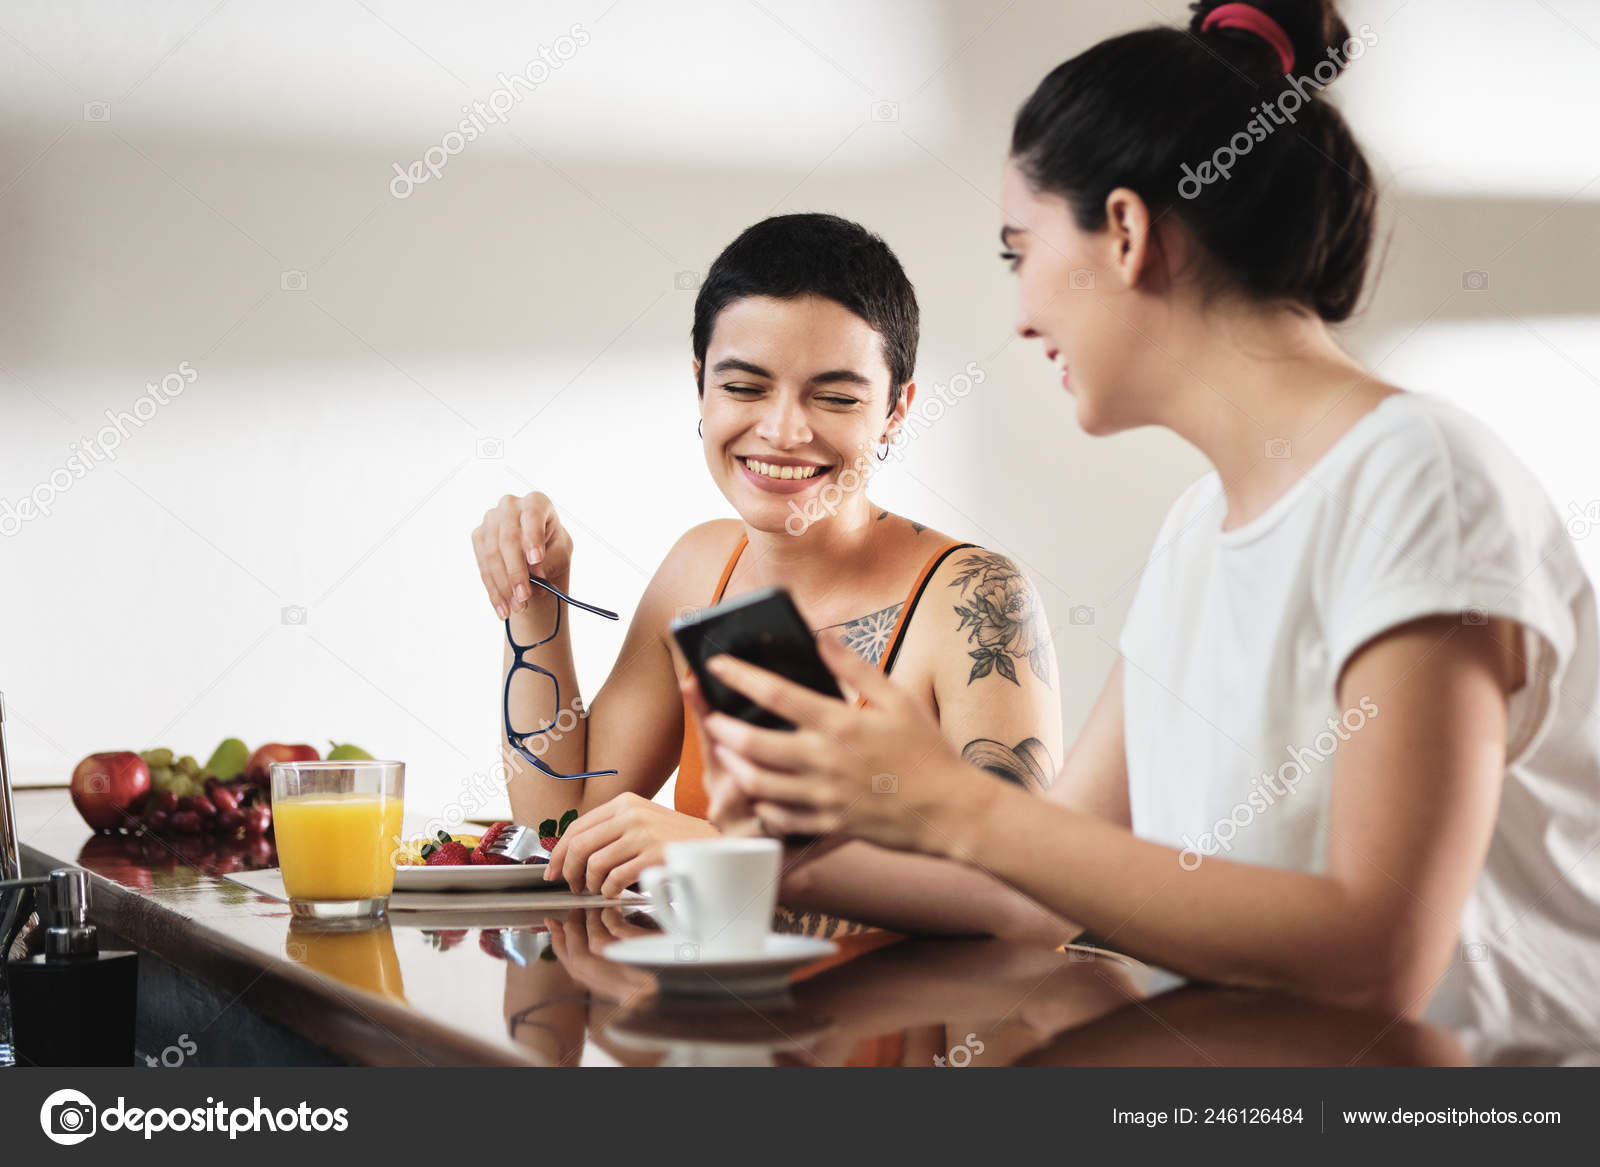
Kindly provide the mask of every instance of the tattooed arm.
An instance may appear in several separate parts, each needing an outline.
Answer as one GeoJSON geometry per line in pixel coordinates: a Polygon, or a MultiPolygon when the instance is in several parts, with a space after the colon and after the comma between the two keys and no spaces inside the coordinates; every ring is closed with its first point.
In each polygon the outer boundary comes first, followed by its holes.
{"type": "Polygon", "coordinates": [[[934,669],[934,693],[945,738],[959,747],[966,762],[1041,795],[1050,787],[1062,756],[1058,674],[1048,625],[1037,590],[1012,560],[995,552],[975,549],[957,554],[933,582],[940,583],[955,626],[934,669]]]}
{"type": "MultiPolygon", "coordinates": [[[[1038,593],[1011,560],[992,552],[976,549],[952,554],[924,589],[893,676],[907,684],[930,682],[941,730],[971,764],[1041,795],[1049,788],[1062,755],[1059,692],[1056,663],[1038,593]]],[[[1079,929],[976,868],[901,852],[891,852],[857,841],[841,845],[820,858],[789,869],[780,898],[791,910],[825,912],[903,932],[990,935],[1061,942],[1079,929]]],[[[872,634],[874,614],[837,631],[866,659],[877,661],[884,648],[872,634]]],[[[892,627],[899,605],[884,622],[892,627]]]]}

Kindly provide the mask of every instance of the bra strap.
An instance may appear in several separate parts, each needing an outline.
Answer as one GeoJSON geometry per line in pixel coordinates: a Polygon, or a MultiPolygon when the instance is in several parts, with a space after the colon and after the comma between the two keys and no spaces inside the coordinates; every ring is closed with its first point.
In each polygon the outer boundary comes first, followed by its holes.
{"type": "Polygon", "coordinates": [[[726,564],[711,600],[711,604],[715,605],[721,600],[735,567],[748,543],[747,533],[742,535],[726,564]]]}
{"type": "Polygon", "coordinates": [[[885,676],[890,672],[903,642],[907,627],[929,581],[946,559],[957,551],[976,546],[970,543],[952,542],[939,550],[928,560],[917,577],[897,619],[889,647],[882,659],[880,670],[885,676]]]}

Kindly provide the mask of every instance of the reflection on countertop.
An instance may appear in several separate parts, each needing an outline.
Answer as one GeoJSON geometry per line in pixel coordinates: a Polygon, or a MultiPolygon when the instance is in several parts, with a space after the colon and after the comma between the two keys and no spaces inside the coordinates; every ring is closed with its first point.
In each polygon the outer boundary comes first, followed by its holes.
{"type": "MultiPolygon", "coordinates": [[[[1172,979],[1111,952],[980,939],[908,940],[873,930],[830,925],[844,952],[795,973],[788,995],[776,1000],[681,1001],[660,997],[650,975],[605,959],[603,949],[618,939],[649,934],[655,927],[643,908],[459,913],[393,911],[369,928],[333,931],[292,920],[286,905],[220,878],[225,872],[272,864],[269,840],[243,851],[92,834],[73,811],[65,790],[22,790],[16,798],[24,867],[30,874],[75,861],[94,874],[95,919],[110,933],[208,989],[190,1030],[214,1033],[242,1020],[283,1028],[338,1061],[400,1065],[881,1065],[970,1067],[1022,1065],[1458,1065],[1466,1059],[1454,1036],[1428,1024],[1307,1004],[1278,995],[1203,987],[1168,988],[1172,979]]],[[[216,1041],[230,1062],[275,1056],[266,1046],[216,1041]]],[[[190,1062],[206,1063],[205,1040],[190,1062]]]]}

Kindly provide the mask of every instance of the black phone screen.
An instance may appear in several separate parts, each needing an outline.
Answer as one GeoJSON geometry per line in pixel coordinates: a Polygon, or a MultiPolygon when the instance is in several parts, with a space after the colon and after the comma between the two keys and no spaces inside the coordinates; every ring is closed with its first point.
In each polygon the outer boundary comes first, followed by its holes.
{"type": "Polygon", "coordinates": [[[707,701],[713,709],[764,728],[792,729],[794,725],[722,684],[705,669],[705,662],[724,652],[828,696],[842,698],[842,692],[818,653],[813,636],[785,589],[773,587],[748,594],[674,621],[670,629],[696,676],[707,701]]]}

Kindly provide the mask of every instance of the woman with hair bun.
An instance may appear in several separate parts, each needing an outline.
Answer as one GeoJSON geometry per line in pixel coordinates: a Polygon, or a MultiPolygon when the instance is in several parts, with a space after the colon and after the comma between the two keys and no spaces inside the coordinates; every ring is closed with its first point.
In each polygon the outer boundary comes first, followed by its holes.
{"type": "Polygon", "coordinates": [[[769,834],[839,832],[890,846],[974,862],[1118,949],[1197,980],[1270,989],[1452,1024],[1480,1058],[1558,1059],[1577,1033],[1600,1033],[1600,729],[1595,595],[1560,519],[1531,475],[1482,424],[1443,401],[1388,385],[1343,352],[1331,328],[1359,306],[1374,233],[1374,181],[1360,146],[1322,90],[1376,41],[1370,28],[1351,33],[1330,2],[1263,0],[1256,5],[1196,3],[1188,28],[1149,28],[1108,39],[1052,70],[1018,112],[1004,177],[1002,243],[1019,283],[1018,332],[1058,365],[1081,426],[1094,436],[1160,424],[1197,447],[1213,470],[1176,500],[1158,536],[1121,636],[1121,657],[1044,803],[996,782],[979,782],[896,687],[831,645],[826,659],[866,707],[824,699],[725,657],[718,675],[801,728],[783,735],[709,715],[718,816],[754,814],[769,834]],[[895,775],[895,798],[872,795],[883,774],[895,775]]]}

